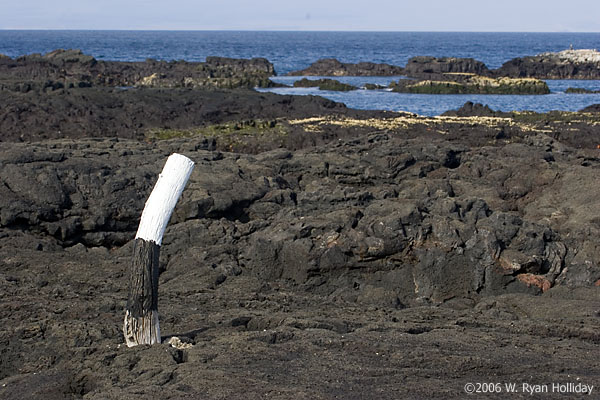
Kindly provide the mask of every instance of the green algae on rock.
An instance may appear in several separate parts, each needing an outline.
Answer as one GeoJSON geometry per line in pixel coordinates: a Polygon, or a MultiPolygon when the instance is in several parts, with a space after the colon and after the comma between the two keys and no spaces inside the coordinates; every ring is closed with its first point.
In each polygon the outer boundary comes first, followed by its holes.
{"type": "Polygon", "coordinates": [[[103,61],[84,54],[79,50],[65,50],[59,49],[46,54],[32,54],[16,58],[0,57],[0,82],[7,82],[0,86],[17,91],[28,91],[40,88],[48,89],[46,82],[52,82],[52,89],[79,87],[131,87],[135,86],[169,88],[237,88],[272,87],[277,85],[268,78],[276,74],[273,64],[264,58],[238,59],[222,57],[207,57],[205,62],[171,61],[159,61],[152,59],[140,62],[103,61]],[[25,84],[16,85],[11,82],[20,82],[25,84]]]}
{"type": "Polygon", "coordinates": [[[421,81],[404,80],[393,82],[390,86],[394,92],[425,94],[511,94],[515,95],[528,94],[538,95],[551,93],[545,82],[534,78],[491,78],[468,73],[447,73],[442,76],[448,80],[419,80],[421,81]]]}
{"type": "Polygon", "coordinates": [[[231,135],[247,135],[245,134],[261,135],[269,133],[276,133],[284,136],[286,132],[282,124],[275,120],[245,120],[228,123],[211,125],[204,127],[181,129],[175,129],[161,128],[148,130],[144,136],[148,139],[153,139],[162,140],[175,138],[190,137],[200,135],[211,137],[221,137],[231,135]]]}
{"type": "Polygon", "coordinates": [[[161,128],[156,128],[150,129],[145,132],[145,137],[146,141],[158,141],[178,139],[203,138],[207,147],[216,149],[218,141],[218,147],[230,151],[234,151],[251,146],[250,142],[261,142],[270,143],[275,146],[282,146],[284,140],[289,132],[289,126],[282,119],[262,120],[257,120],[251,119],[211,125],[202,127],[193,127],[181,129],[161,128]]]}

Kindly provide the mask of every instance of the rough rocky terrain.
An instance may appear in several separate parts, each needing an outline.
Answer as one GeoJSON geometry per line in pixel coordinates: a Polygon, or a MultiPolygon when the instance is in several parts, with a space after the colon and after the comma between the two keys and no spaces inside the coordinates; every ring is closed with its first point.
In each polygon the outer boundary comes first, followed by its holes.
{"type": "Polygon", "coordinates": [[[427,56],[417,56],[409,59],[406,65],[405,70],[406,75],[417,78],[426,79],[437,79],[444,74],[451,73],[470,73],[483,76],[489,75],[489,69],[483,62],[470,58],[463,58],[447,57],[439,58],[427,56]]]}
{"type": "Polygon", "coordinates": [[[555,53],[545,53],[534,56],[521,57],[510,60],[505,63],[498,69],[493,72],[498,76],[523,77],[535,77],[541,79],[600,79],[600,53],[596,50],[566,50],[555,53]]]}
{"type": "MultiPolygon", "coordinates": [[[[126,90],[113,88],[73,88],[56,90],[45,94],[36,90],[25,93],[2,91],[0,98],[0,141],[37,141],[51,138],[108,137],[118,137],[144,139],[146,134],[154,129],[181,129],[248,119],[271,119],[283,117],[294,118],[337,112],[363,113],[349,110],[342,104],[318,97],[308,96],[279,96],[268,93],[258,93],[248,90],[238,90],[234,92],[223,90],[165,89],[157,88],[134,88],[126,90]]],[[[377,111],[366,114],[378,115],[377,111]]]]}
{"type": "Polygon", "coordinates": [[[389,85],[392,91],[406,93],[431,94],[489,94],[536,95],[549,94],[550,91],[546,82],[532,78],[491,78],[471,73],[464,73],[447,73],[437,74],[435,80],[426,80],[400,79],[399,81],[393,82],[389,85]]]}
{"type": "MultiPolygon", "coordinates": [[[[549,94],[550,90],[546,82],[535,78],[492,78],[471,73],[441,73],[435,75],[437,80],[417,79],[401,79],[392,82],[387,86],[375,84],[365,84],[362,88],[369,90],[389,90],[394,92],[418,94],[500,94],[523,95],[536,95],[549,94]]],[[[344,83],[337,80],[328,78],[310,79],[305,77],[294,82],[293,87],[311,88],[316,87],[320,90],[333,91],[349,91],[358,90],[359,87],[344,83]]],[[[584,93],[584,90],[577,93],[584,93]]],[[[589,91],[585,93],[594,93],[589,91]]]]}
{"type": "Polygon", "coordinates": [[[340,91],[347,91],[356,90],[359,88],[352,85],[342,83],[336,80],[330,79],[311,79],[303,78],[293,83],[293,87],[317,87],[321,90],[340,91]]]}
{"type": "Polygon", "coordinates": [[[131,86],[178,88],[184,87],[209,89],[213,88],[268,87],[275,85],[268,78],[276,74],[273,65],[264,58],[244,59],[235,59],[220,57],[207,57],[205,62],[172,61],[168,62],[149,59],[144,62],[128,62],[98,61],[94,57],[84,54],[79,50],[67,50],[59,49],[43,55],[39,54],[32,54],[14,58],[0,55],[0,89],[5,89],[22,92],[37,90],[49,91],[64,88],[99,86],[106,87],[133,87],[131,86]]]}
{"type": "Polygon", "coordinates": [[[388,64],[367,62],[354,63],[343,63],[335,59],[322,59],[318,60],[305,69],[291,72],[287,75],[294,76],[391,76],[404,75],[404,68],[388,64]]]}
{"type": "MultiPolygon", "coordinates": [[[[531,398],[521,384],[584,383],[600,391],[600,310],[599,223],[600,117],[595,107],[579,113],[498,113],[481,105],[467,104],[453,115],[431,118],[402,113],[356,111],[320,98],[269,95],[240,90],[213,91],[141,88],[127,91],[90,87],[26,93],[2,92],[0,164],[0,398],[67,399],[163,398],[168,399],[333,399],[464,398],[466,383],[517,383],[511,398],[531,398]],[[121,330],[133,240],[143,205],[168,154],[182,152],[197,164],[167,229],[161,251],[159,306],[164,344],[125,348],[121,330]],[[134,116],[145,124],[132,132],[129,124],[134,116]]],[[[508,398],[504,393],[477,393],[472,398],[508,398]]],[[[532,398],[565,398],[551,393],[532,398]]]]}
{"type": "Polygon", "coordinates": [[[599,94],[600,92],[600,90],[594,90],[582,88],[574,88],[570,87],[566,89],[565,93],[578,94],[599,94]]]}
{"type": "Polygon", "coordinates": [[[504,77],[515,78],[558,79],[600,79],[600,52],[593,50],[577,49],[579,50],[569,50],[553,53],[545,53],[533,56],[518,57],[510,60],[497,69],[489,69],[483,62],[470,58],[416,56],[409,59],[405,67],[383,64],[362,63],[354,64],[346,64],[334,59],[326,59],[318,60],[306,69],[289,73],[288,75],[344,76],[349,75],[363,76],[368,75],[374,76],[379,75],[385,76],[404,75],[414,78],[429,80],[441,80],[446,73],[465,73],[498,78],[504,77]]]}

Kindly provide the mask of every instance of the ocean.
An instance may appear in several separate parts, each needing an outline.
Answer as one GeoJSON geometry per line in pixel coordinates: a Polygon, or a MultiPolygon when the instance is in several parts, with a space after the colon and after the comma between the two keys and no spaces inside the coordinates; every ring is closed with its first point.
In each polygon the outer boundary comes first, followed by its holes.
{"type": "MultiPolygon", "coordinates": [[[[489,68],[496,68],[511,58],[570,48],[600,48],[600,33],[494,33],[430,32],[318,32],[240,31],[28,31],[0,30],[0,53],[13,57],[33,53],[44,53],[59,48],[76,48],[101,60],[142,61],[146,59],[202,61],[213,55],[238,58],[264,57],[273,63],[278,75],[274,80],[283,83],[292,83],[295,78],[282,76],[291,71],[305,68],[320,58],[336,58],[343,62],[369,61],[404,66],[410,57],[417,55],[471,57],[484,62],[489,68]]],[[[467,101],[480,102],[498,110],[529,110],[543,112],[554,110],[575,111],[592,104],[600,103],[600,94],[569,94],[563,93],[569,86],[600,90],[600,81],[548,81],[552,94],[539,96],[493,95],[422,95],[360,90],[342,93],[321,91],[310,88],[281,88],[268,90],[278,93],[303,95],[312,94],[343,102],[349,107],[365,109],[380,109],[412,112],[423,115],[437,115],[449,109],[458,108],[467,101]]],[[[369,82],[387,83],[390,78],[362,78],[348,77],[339,80],[359,85],[369,82]]]]}

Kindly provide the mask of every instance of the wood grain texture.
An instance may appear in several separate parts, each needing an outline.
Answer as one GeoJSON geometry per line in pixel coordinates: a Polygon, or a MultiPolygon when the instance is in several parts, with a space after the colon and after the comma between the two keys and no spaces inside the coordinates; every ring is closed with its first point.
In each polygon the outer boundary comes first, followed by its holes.
{"type": "Polygon", "coordinates": [[[131,267],[129,273],[129,289],[127,306],[127,310],[135,317],[139,317],[149,310],[158,310],[158,270],[159,264],[160,246],[155,243],[141,239],[135,240],[131,267]]]}
{"type": "Polygon", "coordinates": [[[153,242],[140,239],[135,239],[132,261],[129,273],[129,288],[124,325],[124,333],[126,342],[129,347],[139,344],[149,344],[160,343],[160,331],[158,319],[158,278],[160,246],[153,242]]]}

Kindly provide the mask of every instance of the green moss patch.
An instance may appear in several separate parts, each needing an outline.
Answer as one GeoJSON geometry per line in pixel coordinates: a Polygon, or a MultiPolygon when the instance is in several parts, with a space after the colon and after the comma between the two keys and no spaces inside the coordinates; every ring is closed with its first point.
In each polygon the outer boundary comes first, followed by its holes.
{"type": "Polygon", "coordinates": [[[232,139],[236,137],[269,135],[276,136],[283,136],[287,135],[287,129],[279,120],[246,120],[221,124],[181,129],[161,128],[148,130],[145,134],[146,138],[152,140],[164,140],[176,138],[182,138],[198,136],[232,139]]]}
{"type": "Polygon", "coordinates": [[[435,80],[403,81],[390,84],[393,91],[399,92],[421,94],[501,94],[524,95],[538,95],[551,93],[545,81],[531,78],[492,78],[464,73],[448,73],[443,76],[448,80],[435,80]]]}

